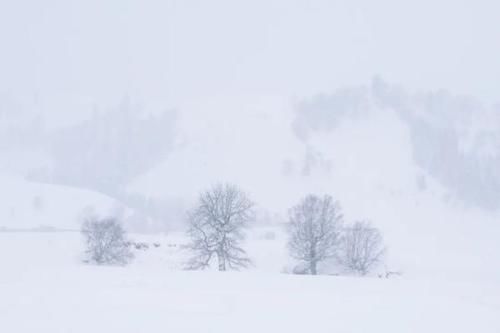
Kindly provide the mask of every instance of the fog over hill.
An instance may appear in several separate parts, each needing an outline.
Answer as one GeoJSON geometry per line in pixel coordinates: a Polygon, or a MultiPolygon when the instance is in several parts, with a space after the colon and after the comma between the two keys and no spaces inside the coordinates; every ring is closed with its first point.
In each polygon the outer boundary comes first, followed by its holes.
{"type": "Polygon", "coordinates": [[[498,3],[482,0],[472,7],[468,1],[428,0],[405,4],[395,1],[307,1],[259,0],[244,4],[224,0],[204,1],[47,1],[24,0],[0,5],[0,36],[4,50],[0,54],[0,167],[2,172],[40,182],[68,185],[97,191],[116,198],[158,222],[158,228],[179,223],[185,206],[202,186],[225,178],[247,185],[271,216],[284,214],[287,205],[305,192],[315,190],[339,192],[338,182],[354,181],[349,192],[357,193],[356,182],[364,187],[377,187],[380,182],[396,191],[417,188],[417,193],[429,191],[436,185],[443,190],[438,200],[495,213],[499,206],[499,113],[497,88],[499,48],[500,31],[497,22],[498,3]],[[356,152],[349,148],[352,141],[357,145],[356,152]]]}
{"type": "Polygon", "coordinates": [[[301,99],[249,95],[215,96],[182,104],[176,111],[146,112],[130,99],[125,99],[110,111],[94,111],[87,120],[63,127],[53,128],[47,127],[42,116],[37,112],[3,113],[3,136],[12,144],[3,146],[2,168],[39,182],[74,186],[94,190],[119,199],[143,214],[158,221],[160,229],[169,224],[178,226],[183,218],[183,211],[201,189],[215,182],[228,181],[239,183],[253,193],[265,212],[265,219],[280,221],[289,205],[306,191],[347,192],[355,196],[367,189],[383,189],[387,192],[426,193],[437,185],[441,190],[438,200],[448,202],[451,206],[474,207],[495,213],[499,207],[500,182],[499,169],[500,125],[498,107],[490,107],[471,97],[456,95],[446,91],[414,93],[376,78],[362,86],[347,87],[301,99]]]}
{"type": "MultiPolygon", "coordinates": [[[[298,115],[294,123],[296,135],[307,144],[310,137],[318,133],[334,131],[342,121],[351,118],[369,118],[375,109],[379,109],[386,113],[395,112],[408,128],[411,145],[409,149],[416,165],[446,188],[452,198],[462,200],[467,203],[490,209],[498,209],[500,205],[499,197],[500,191],[500,115],[498,106],[486,106],[473,97],[455,95],[444,90],[415,94],[408,94],[383,82],[380,78],[375,78],[371,86],[354,88],[340,89],[333,93],[315,96],[298,104],[298,115]]],[[[422,175],[419,180],[420,186],[425,187],[425,179],[422,175]]]]}

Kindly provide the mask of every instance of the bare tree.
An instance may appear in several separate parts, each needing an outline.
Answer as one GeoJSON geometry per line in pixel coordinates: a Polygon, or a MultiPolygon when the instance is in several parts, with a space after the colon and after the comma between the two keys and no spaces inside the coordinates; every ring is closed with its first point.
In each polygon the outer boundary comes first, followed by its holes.
{"type": "Polygon", "coordinates": [[[351,271],[364,276],[379,263],[380,263],[385,252],[385,248],[383,246],[383,239],[378,229],[374,228],[369,222],[359,221],[354,223],[351,227],[345,229],[342,239],[342,243],[341,250],[339,254],[339,260],[344,267],[351,271]]]}
{"type": "Polygon", "coordinates": [[[128,263],[133,257],[133,256],[127,244],[126,235],[125,231],[120,223],[115,218],[108,218],[100,219],[95,217],[91,217],[86,219],[82,225],[81,232],[84,237],[86,249],[87,260],[100,265],[107,264],[118,264],[123,265],[128,263]]]}
{"type": "Polygon", "coordinates": [[[218,184],[205,192],[201,193],[197,205],[188,214],[189,227],[188,232],[191,242],[188,246],[192,253],[192,257],[188,264],[189,269],[202,269],[208,267],[213,259],[217,259],[219,271],[224,271],[228,268],[233,269],[243,268],[249,265],[250,261],[240,244],[244,239],[244,228],[255,218],[254,205],[245,193],[236,186],[231,184],[218,184]]]}
{"type": "Polygon", "coordinates": [[[343,216],[342,217],[340,206],[331,196],[327,195],[321,197],[314,195],[308,195],[298,204],[289,210],[289,239],[288,246],[292,257],[303,262],[307,265],[310,274],[317,275],[317,264],[322,261],[334,257],[340,240],[340,233],[343,216]]]}

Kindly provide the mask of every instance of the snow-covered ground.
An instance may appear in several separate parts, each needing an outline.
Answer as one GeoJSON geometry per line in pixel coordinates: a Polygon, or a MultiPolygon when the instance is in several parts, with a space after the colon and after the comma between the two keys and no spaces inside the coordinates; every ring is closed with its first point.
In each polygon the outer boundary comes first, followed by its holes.
{"type": "Polygon", "coordinates": [[[100,267],[80,264],[82,245],[79,233],[63,232],[59,233],[9,232],[0,233],[0,259],[2,270],[0,276],[0,332],[132,332],[409,332],[498,332],[500,328],[500,285],[496,279],[487,276],[473,280],[458,276],[452,279],[404,276],[391,279],[326,276],[300,276],[279,273],[287,261],[279,231],[275,229],[277,237],[273,239],[270,230],[258,229],[250,233],[247,249],[254,260],[254,267],[242,272],[181,271],[180,236],[175,234],[131,237],[148,243],[159,242],[161,247],[136,252],[136,260],[128,267],[100,267]]]}

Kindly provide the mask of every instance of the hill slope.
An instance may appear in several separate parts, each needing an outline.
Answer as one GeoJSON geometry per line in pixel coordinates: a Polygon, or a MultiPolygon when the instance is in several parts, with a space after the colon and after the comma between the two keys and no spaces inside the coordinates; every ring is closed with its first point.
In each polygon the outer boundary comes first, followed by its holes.
{"type": "Polygon", "coordinates": [[[68,187],[36,183],[33,183],[11,175],[0,174],[0,182],[2,186],[0,190],[0,228],[21,230],[34,229],[78,229],[82,218],[88,213],[96,213],[105,215],[123,213],[125,208],[117,201],[103,195],[90,191],[68,187]]]}

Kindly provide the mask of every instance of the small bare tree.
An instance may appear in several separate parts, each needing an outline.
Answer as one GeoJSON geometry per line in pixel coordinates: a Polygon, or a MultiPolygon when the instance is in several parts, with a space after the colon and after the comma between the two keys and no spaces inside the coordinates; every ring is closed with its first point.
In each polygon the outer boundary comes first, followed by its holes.
{"type": "Polygon", "coordinates": [[[217,259],[219,271],[224,271],[228,268],[235,269],[246,267],[251,263],[241,245],[244,238],[244,228],[255,218],[254,205],[245,193],[236,186],[231,184],[218,184],[201,194],[197,204],[188,214],[188,235],[192,241],[187,247],[192,253],[192,257],[188,264],[188,269],[202,269],[208,267],[213,259],[217,259]]]}
{"type": "Polygon", "coordinates": [[[369,222],[359,221],[354,223],[351,227],[345,229],[342,239],[342,243],[341,250],[339,254],[339,261],[347,269],[363,276],[369,273],[376,265],[380,263],[385,252],[385,248],[383,246],[383,239],[378,229],[374,228],[369,222]]]}
{"type": "Polygon", "coordinates": [[[288,246],[292,257],[306,263],[310,274],[317,275],[317,264],[322,261],[335,257],[340,239],[340,233],[343,216],[342,217],[340,206],[331,196],[327,195],[321,197],[314,195],[308,195],[298,204],[289,210],[289,239],[288,246]]]}
{"type": "Polygon", "coordinates": [[[95,217],[91,217],[86,219],[82,225],[81,232],[84,238],[86,249],[87,261],[100,265],[106,264],[111,265],[115,264],[123,265],[128,263],[134,257],[127,244],[126,235],[125,231],[120,223],[115,218],[108,218],[100,219],[95,217]]]}

